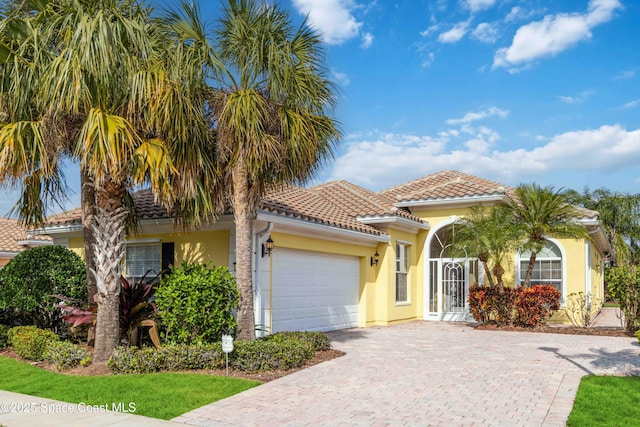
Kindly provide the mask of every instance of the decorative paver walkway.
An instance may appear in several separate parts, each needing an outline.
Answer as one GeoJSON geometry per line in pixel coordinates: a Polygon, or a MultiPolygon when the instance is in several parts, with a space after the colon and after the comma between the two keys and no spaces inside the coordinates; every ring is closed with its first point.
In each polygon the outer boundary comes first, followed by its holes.
{"type": "Polygon", "coordinates": [[[199,426],[258,425],[262,426],[345,425],[381,426],[385,425],[484,426],[564,426],[571,409],[580,378],[586,374],[640,375],[640,348],[635,338],[624,338],[519,332],[483,331],[461,324],[417,321],[396,326],[346,330],[330,334],[335,347],[348,355],[312,367],[182,415],[172,420],[199,426]]]}

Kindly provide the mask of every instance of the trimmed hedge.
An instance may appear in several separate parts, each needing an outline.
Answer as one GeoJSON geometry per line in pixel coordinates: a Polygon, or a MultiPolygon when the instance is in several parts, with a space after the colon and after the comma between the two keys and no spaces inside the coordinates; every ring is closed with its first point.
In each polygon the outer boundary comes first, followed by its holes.
{"type": "Polygon", "coordinates": [[[287,331],[283,332],[279,332],[275,334],[261,338],[268,341],[280,341],[289,339],[298,340],[311,343],[314,351],[325,351],[331,349],[331,343],[327,335],[321,332],[305,331],[287,331]]]}
{"type": "MultiPolygon", "coordinates": [[[[315,351],[330,350],[330,341],[325,334],[318,332],[282,332],[252,341],[238,341],[234,343],[234,351],[229,354],[229,365],[235,369],[247,372],[261,372],[273,370],[288,370],[302,366],[315,355],[315,351]]],[[[107,364],[112,373],[118,374],[131,373],[147,373],[165,371],[173,371],[207,369],[221,369],[225,367],[225,355],[222,351],[221,343],[203,345],[191,345],[183,344],[167,346],[158,349],[147,347],[141,349],[134,347],[117,347],[107,364]]]]}
{"type": "Polygon", "coordinates": [[[234,344],[234,350],[230,355],[230,365],[236,369],[247,372],[260,372],[276,370],[287,370],[302,366],[305,362],[313,357],[314,351],[312,343],[304,341],[288,338],[284,338],[279,340],[268,340],[260,339],[252,341],[240,341],[234,344]]]}
{"type": "Polygon", "coordinates": [[[17,354],[22,358],[34,361],[41,361],[45,359],[46,351],[49,344],[58,340],[58,336],[53,331],[41,329],[34,326],[19,326],[10,329],[8,332],[9,342],[17,354]]]}
{"type": "Polygon", "coordinates": [[[197,345],[177,344],[156,349],[152,347],[139,348],[135,347],[119,347],[115,349],[107,364],[111,372],[118,374],[133,373],[147,373],[167,371],[174,371],[208,369],[219,369],[225,365],[221,344],[197,345]]]}

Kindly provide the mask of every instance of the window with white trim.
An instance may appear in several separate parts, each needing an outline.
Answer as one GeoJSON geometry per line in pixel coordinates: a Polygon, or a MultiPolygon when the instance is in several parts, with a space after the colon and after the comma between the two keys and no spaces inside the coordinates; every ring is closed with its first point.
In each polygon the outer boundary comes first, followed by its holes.
{"type": "Polygon", "coordinates": [[[161,243],[155,243],[151,244],[132,244],[126,246],[125,256],[124,275],[127,279],[137,281],[147,274],[148,279],[152,278],[161,271],[162,258],[161,257],[161,243]]]}
{"type": "Polygon", "coordinates": [[[396,293],[395,302],[408,302],[408,246],[404,244],[396,243],[396,293]]]}
{"type": "MultiPolygon", "coordinates": [[[[553,285],[562,293],[563,284],[562,255],[560,250],[557,245],[548,240],[542,250],[537,254],[531,278],[531,285],[535,285],[539,284],[546,285],[553,285]]],[[[526,274],[531,253],[527,251],[520,254],[520,284],[523,284],[526,274]]]]}

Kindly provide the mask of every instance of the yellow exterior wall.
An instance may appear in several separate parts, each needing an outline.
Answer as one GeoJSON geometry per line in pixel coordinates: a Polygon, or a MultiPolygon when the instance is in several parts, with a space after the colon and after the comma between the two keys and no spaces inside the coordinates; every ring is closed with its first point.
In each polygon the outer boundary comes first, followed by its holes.
{"type": "Polygon", "coordinates": [[[84,239],[79,237],[77,238],[69,238],[69,244],[68,249],[69,249],[76,253],[82,258],[84,259],[84,239]]]}
{"type": "MultiPolygon", "coordinates": [[[[139,236],[134,236],[129,239],[135,242],[136,239],[158,239],[162,242],[174,242],[175,246],[175,261],[176,265],[180,265],[183,261],[196,262],[210,262],[216,265],[228,266],[229,260],[229,230],[217,230],[215,231],[194,231],[154,234],[147,234],[139,236]]],[[[69,238],[69,248],[84,258],[84,244],[82,238],[69,238]]]]}
{"type": "Polygon", "coordinates": [[[378,245],[377,251],[380,255],[379,264],[375,268],[376,276],[373,294],[374,306],[372,315],[366,317],[366,326],[377,325],[388,325],[423,318],[424,306],[424,258],[423,254],[426,231],[414,233],[389,228],[384,230],[391,236],[388,243],[378,245]],[[396,269],[396,242],[408,245],[409,267],[407,279],[408,287],[408,302],[395,302],[396,269]]]}

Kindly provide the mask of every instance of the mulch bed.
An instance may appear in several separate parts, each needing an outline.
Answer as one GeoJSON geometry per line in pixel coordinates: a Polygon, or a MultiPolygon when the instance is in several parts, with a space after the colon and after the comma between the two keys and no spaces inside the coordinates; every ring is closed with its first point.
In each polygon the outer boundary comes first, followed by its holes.
{"type": "Polygon", "coordinates": [[[589,328],[573,326],[566,326],[562,325],[552,326],[547,325],[535,328],[528,328],[513,326],[499,326],[492,324],[483,324],[475,327],[475,329],[480,330],[516,331],[526,332],[547,333],[563,334],[584,335],[600,336],[623,337],[634,337],[634,334],[621,328],[609,328],[591,327],[589,328]]]}
{"type": "MultiPolygon", "coordinates": [[[[263,382],[268,382],[323,362],[345,355],[342,351],[332,349],[330,350],[316,352],[315,357],[307,362],[302,367],[288,370],[280,370],[257,373],[248,373],[230,368],[228,376],[231,377],[255,380],[263,382]]],[[[58,372],[54,364],[47,361],[38,362],[34,362],[23,359],[19,356],[10,348],[0,349],[0,355],[23,361],[37,367],[51,371],[67,375],[91,376],[112,374],[105,363],[94,363],[85,367],[80,366],[60,372],[58,372]]],[[[218,376],[226,376],[226,369],[220,370],[206,370],[184,371],[190,373],[201,373],[218,376]]]]}

